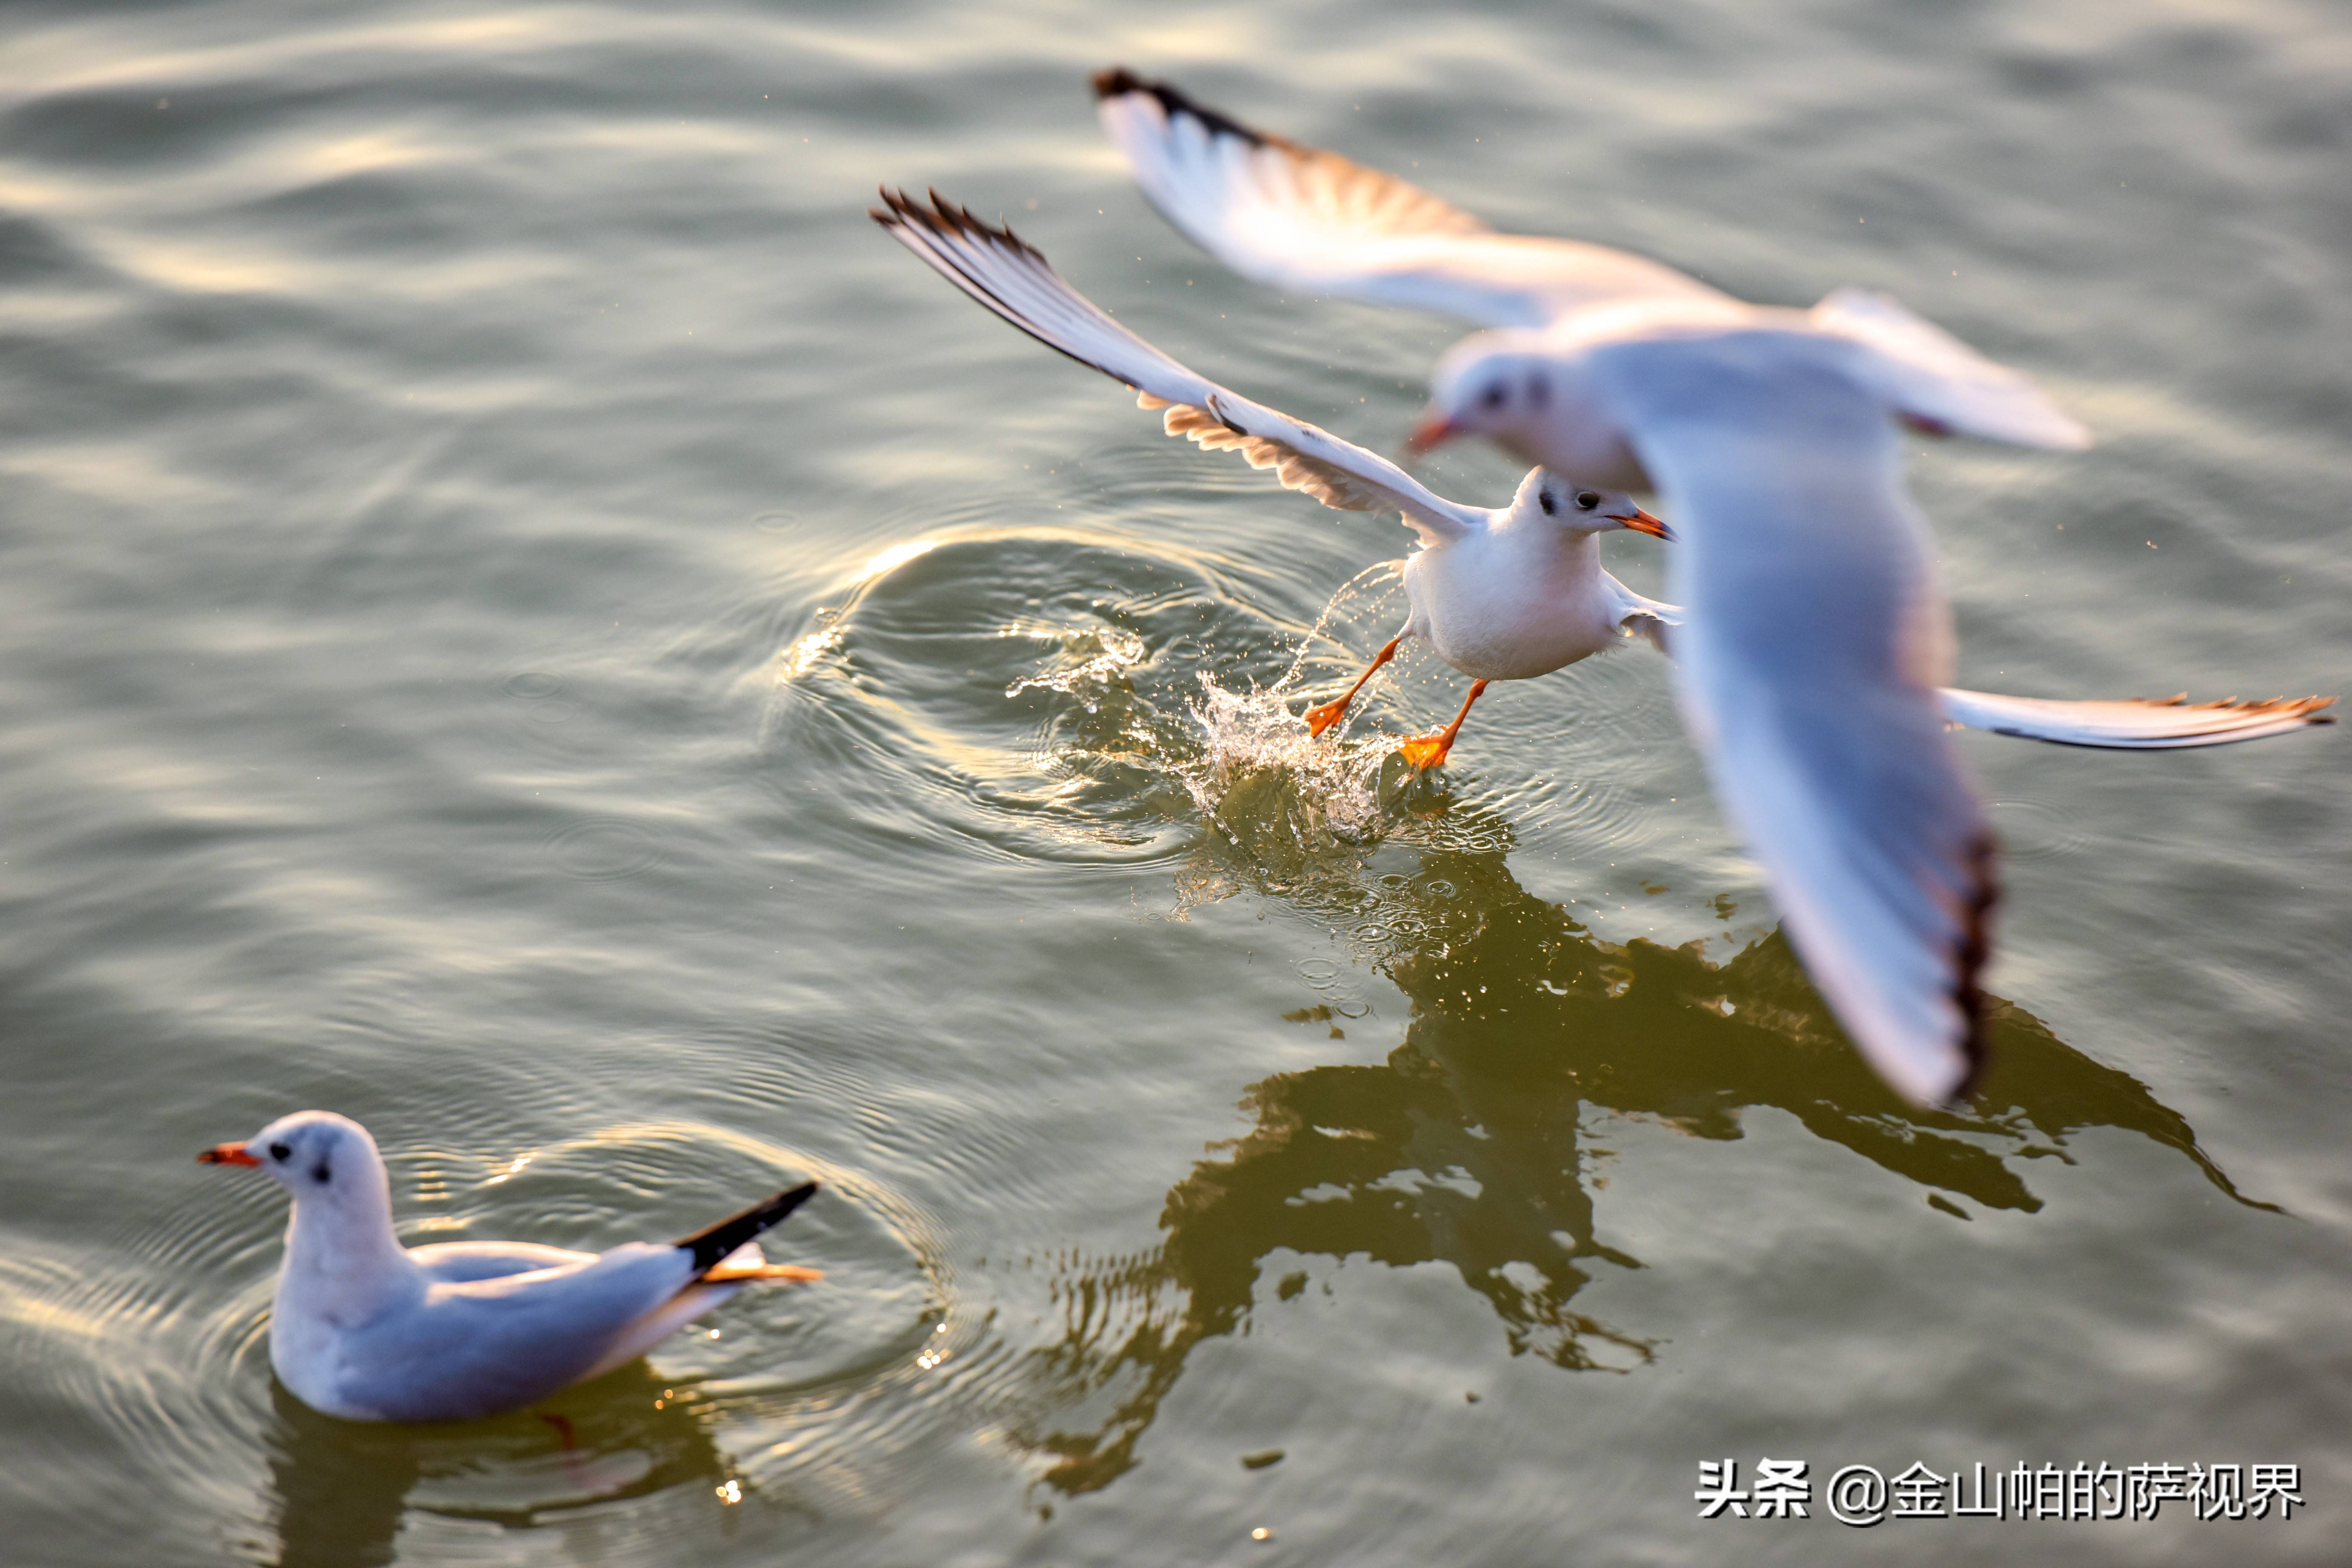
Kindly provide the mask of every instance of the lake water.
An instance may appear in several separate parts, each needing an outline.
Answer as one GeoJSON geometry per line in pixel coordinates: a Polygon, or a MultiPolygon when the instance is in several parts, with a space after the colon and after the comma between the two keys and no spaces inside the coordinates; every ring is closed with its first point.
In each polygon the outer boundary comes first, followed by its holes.
{"type": "MultiPolygon", "coordinates": [[[[1304,760],[1254,690],[1328,689],[1391,629],[1395,522],[1330,512],[1162,436],[1119,390],[985,318],[873,228],[875,184],[931,185],[1019,228],[1139,331],[1245,392],[1393,451],[1452,322],[1276,296],[1223,273],[1149,212],[1094,124],[1085,74],[1123,61],[1265,125],[1403,173],[1502,226],[1624,244],[1772,302],[1875,285],[2042,381],[2101,437],[2083,457],[1920,443],[1912,468],[1960,621],[1962,684],[2038,695],[2293,694],[2352,688],[2352,578],[2339,538],[2352,486],[2352,24],[2326,0],[1636,5],[16,5],[0,72],[0,1554],[15,1563],[2339,1563],[2351,1510],[2351,847],[2339,731],[2194,755],[2119,756],[1966,739],[2008,848],[1992,1075],[1968,1115],[1906,1111],[1857,1064],[1784,949],[1644,649],[1490,693],[1442,778],[1412,782],[1372,737],[1443,719],[1464,683],[1416,655],[1334,758],[1304,760]],[[740,1299],[639,1365],[503,1421],[412,1430],[318,1417],[273,1387],[265,1339],[284,1204],[270,1184],[190,1163],[196,1149],[313,1104],[362,1119],[385,1144],[403,1235],[604,1245],[679,1234],[805,1173],[827,1185],[770,1249],[830,1278],[740,1299]],[[2305,1507],[2262,1521],[1837,1524],[1823,1506],[1833,1470],[2296,1463],[2305,1507]],[[1700,1460],[1809,1462],[1810,1520],[1698,1519],[1700,1460]]],[[[1513,466],[1465,450],[1430,469],[1441,491],[1499,500],[1513,466]]],[[[1661,546],[1622,538],[1611,563],[1655,593],[1661,546]]]]}

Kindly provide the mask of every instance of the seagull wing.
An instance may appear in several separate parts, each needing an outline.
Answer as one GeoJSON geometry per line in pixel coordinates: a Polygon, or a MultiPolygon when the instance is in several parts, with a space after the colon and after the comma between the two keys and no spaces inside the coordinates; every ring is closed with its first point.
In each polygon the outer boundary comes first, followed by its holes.
{"type": "Polygon", "coordinates": [[[1872,352],[1864,372],[1894,408],[1916,427],[1934,435],[1958,434],[2032,447],[2074,450],[2091,446],[2091,434],[2022,373],[1994,362],[1885,294],[1849,287],[1828,294],[1808,315],[1815,329],[1865,345],[1872,352]]]}
{"type": "MultiPolygon", "coordinates": [[[[2320,711],[2335,705],[2333,697],[2189,702],[2184,693],[2171,698],[2071,700],[2016,697],[1944,687],[1936,693],[1947,722],[2005,736],[2096,749],[2150,750],[2208,747],[2254,740],[2335,723],[2335,716],[2320,711]]],[[[1641,596],[1604,570],[1601,587],[1622,632],[1647,637],[1661,653],[1673,654],[1672,634],[1684,624],[1680,607],[1641,596]]]]}
{"type": "Polygon", "coordinates": [[[1601,591],[1609,605],[1610,614],[1622,634],[1646,637],[1660,653],[1673,654],[1672,634],[1683,624],[1683,612],[1678,606],[1648,598],[1633,591],[1605,570],[1601,573],[1601,591]]]}
{"type": "Polygon", "coordinates": [[[934,195],[929,206],[885,189],[887,208],[871,215],[887,231],[982,305],[1044,343],[1135,389],[1143,407],[1166,407],[1165,429],[1210,449],[1238,449],[1254,467],[1272,469],[1282,483],[1341,510],[1397,510],[1429,543],[1461,535],[1484,524],[1487,513],[1445,500],[1381,456],[1235,394],[1184,367],[1118,323],[1064,281],[1043,255],[1005,228],[988,225],[934,195]]]}
{"type": "Polygon", "coordinates": [[[1175,227],[1232,268],[1257,281],[1304,294],[1338,296],[1448,314],[1489,326],[1539,326],[1587,306],[1658,296],[1722,296],[1683,272],[1622,251],[1570,240],[1506,235],[1401,179],[1245,125],[1193,101],[1173,87],[1114,68],[1094,77],[1100,118],[1149,199],[1175,227]]]}
{"type": "Polygon", "coordinates": [[[433,1280],[422,1296],[351,1331],[340,1349],[340,1396],[346,1406],[404,1421],[461,1419],[512,1409],[626,1361],[729,1291],[730,1281],[768,1274],[755,1249],[737,1258],[737,1251],[814,1194],[814,1184],[791,1190],[672,1245],[630,1244],[593,1255],[499,1243],[463,1252],[458,1243],[422,1260],[433,1280]],[[483,1268],[546,1258],[531,1268],[485,1274],[483,1268]]]}
{"type": "Polygon", "coordinates": [[[1895,1089],[1919,1104],[1941,1104],[1964,1091],[1982,1061],[1979,976],[1989,952],[1987,918],[1997,895],[1993,839],[1947,735],[1936,689],[1948,641],[1929,573],[1924,524],[1901,487],[1899,442],[1879,400],[1822,355],[1762,353],[1753,335],[1627,344],[1597,356],[1598,372],[1686,540],[1670,564],[1687,617],[1675,631],[1677,689],[1723,807],[1763,868],[1785,928],[1818,987],[1868,1059],[1895,1089]]]}
{"type": "Polygon", "coordinates": [[[451,1282],[482,1279],[559,1268],[579,1268],[593,1263],[596,1255],[537,1244],[491,1241],[437,1243],[406,1249],[408,1257],[431,1280],[451,1282]]]}
{"type": "Polygon", "coordinates": [[[636,1321],[695,1283],[694,1258],[681,1247],[632,1243],[589,1259],[486,1278],[443,1279],[429,1284],[422,1297],[346,1331],[337,1352],[337,1395],[343,1407],[396,1422],[466,1419],[520,1407],[572,1383],[598,1365],[610,1347],[636,1321]]]}
{"type": "Polygon", "coordinates": [[[2005,696],[1946,688],[1939,693],[1943,712],[1951,722],[2003,735],[2077,746],[2113,749],[2175,749],[2212,746],[2258,739],[2334,722],[2333,716],[2319,712],[2336,700],[2326,697],[2243,701],[2234,700],[2192,704],[2183,695],[2166,700],[2059,700],[2005,696]]]}

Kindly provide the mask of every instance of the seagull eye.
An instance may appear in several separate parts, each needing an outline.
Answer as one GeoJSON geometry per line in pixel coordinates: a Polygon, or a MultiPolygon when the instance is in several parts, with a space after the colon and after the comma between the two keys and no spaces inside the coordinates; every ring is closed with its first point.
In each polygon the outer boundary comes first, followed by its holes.
{"type": "Polygon", "coordinates": [[[1547,489],[1539,491],[1538,500],[1542,510],[1547,515],[1556,515],[1557,504],[1554,496],[1547,489]]]}
{"type": "Polygon", "coordinates": [[[1491,409],[1502,407],[1506,395],[1501,384],[1488,385],[1481,398],[1482,406],[1491,409]]]}
{"type": "Polygon", "coordinates": [[[282,1162],[288,1159],[290,1154],[289,1145],[282,1142],[275,1142],[268,1146],[268,1152],[273,1159],[282,1162]]]}
{"type": "Polygon", "coordinates": [[[1579,510],[1588,511],[1594,510],[1598,505],[1601,498],[1597,492],[1586,490],[1579,492],[1575,498],[1575,501],[1579,510]]]}

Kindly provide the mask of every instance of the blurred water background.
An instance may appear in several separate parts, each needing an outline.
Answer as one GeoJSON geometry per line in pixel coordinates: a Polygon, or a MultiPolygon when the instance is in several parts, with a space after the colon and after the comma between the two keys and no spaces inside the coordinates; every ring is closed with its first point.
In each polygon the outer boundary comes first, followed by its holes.
{"type": "MultiPolygon", "coordinates": [[[[19,3],[0,59],[0,1552],[16,1563],[1555,1563],[2340,1561],[2352,1484],[2347,792],[2340,735],[2143,758],[1966,740],[2008,847],[1994,1073],[1968,1115],[1906,1111],[1858,1066],[1796,970],[1675,721],[1664,663],[1640,649],[1490,694],[1441,779],[1407,779],[1373,737],[1443,719],[1463,684],[1423,654],[1378,695],[1338,759],[1302,760],[1263,693],[1327,691],[1393,628],[1401,528],[1326,510],[1161,436],[1118,390],[984,318],[872,227],[875,184],[930,184],[1016,226],[1139,331],[1247,393],[1392,451],[1452,322],[1278,296],[1228,277],[1150,215],[1094,125],[1085,74],[1123,61],[1267,126],[1402,173],[1500,226],[1623,244],[1765,301],[1875,285],[2051,386],[2102,438],[2081,458],[1920,443],[1912,467],[1960,620],[1963,684],[2040,695],[2296,693],[2352,688],[2352,582],[2339,534],[2352,482],[2352,25],[2325,0],[1427,5],[118,4],[19,3]],[[272,1387],[264,1335],[283,1200],[189,1156],[310,1104],[362,1119],[386,1145],[404,1235],[602,1245],[677,1233],[803,1173],[829,1184],[770,1252],[830,1270],[821,1288],[746,1296],[640,1365],[508,1421],[377,1430],[313,1416],[272,1387]],[[2289,1521],[1836,1525],[1696,1518],[1698,1460],[1764,1454],[1813,1465],[2299,1462],[2307,1508],[2289,1521]]],[[[1442,491],[1499,500],[1512,465],[1465,450],[1430,470],[1442,491]]],[[[1659,546],[1617,540],[1611,563],[1655,593],[1659,546]]]]}

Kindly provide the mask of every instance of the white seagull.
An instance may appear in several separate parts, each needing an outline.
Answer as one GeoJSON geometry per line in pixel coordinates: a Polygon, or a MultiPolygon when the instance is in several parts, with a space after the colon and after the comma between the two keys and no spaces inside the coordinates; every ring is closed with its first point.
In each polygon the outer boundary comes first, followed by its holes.
{"type": "Polygon", "coordinates": [[[1141,406],[1165,409],[1164,427],[1209,449],[1232,449],[1335,510],[1397,510],[1421,541],[1403,566],[1409,618],[1346,694],[1303,715],[1317,736],[1341,719],[1356,694],[1408,637],[1424,638],[1445,663],[1475,680],[1460,712],[1444,731],[1401,742],[1406,760],[1424,770],[1444,763],[1469,710],[1490,681],[1538,677],[1611,647],[1630,631],[1658,640],[1674,610],[1632,591],[1600,565],[1598,535],[1622,528],[1670,539],[1667,528],[1624,495],[1580,489],[1539,468],[1527,474],[1509,506],[1491,510],[1445,500],[1386,458],[1202,378],[1137,336],[1070,287],[1034,247],[933,195],[929,207],[886,188],[877,222],[975,300],[1034,338],[1137,390],[1141,406]]]}
{"type": "Polygon", "coordinates": [[[1580,400],[1577,383],[1554,368],[1594,332],[1715,331],[1759,327],[1865,346],[1867,373],[1893,416],[1930,435],[1960,433],[2041,447],[2082,448],[2089,434],[2021,374],[1992,363],[1884,295],[1853,288],[1837,289],[1808,311],[1748,304],[1664,264],[1604,247],[1566,239],[1504,234],[1403,180],[1247,125],[1193,101],[1173,87],[1112,68],[1093,78],[1100,119],[1148,198],[1177,229],[1242,275],[1296,293],[1353,299],[1458,316],[1486,327],[1453,346],[1433,370],[1430,402],[1407,443],[1416,454],[1458,435],[1485,435],[1523,460],[1546,465],[1584,482],[1638,490],[1653,487],[1635,453],[1580,400]]]}
{"type": "MultiPolygon", "coordinates": [[[[1982,1059],[1977,979],[1990,949],[1985,920],[1996,895],[1991,837],[1943,731],[1948,721],[2060,744],[2168,750],[2255,739],[2319,723],[2329,699],[2189,705],[2182,698],[2070,702],[2000,696],[1942,687],[1951,653],[1948,615],[1928,575],[1923,526],[1900,483],[1898,445],[1864,347],[1812,333],[1753,328],[1595,338],[1560,363],[1562,384],[1661,481],[1696,540],[1674,561],[1691,613],[1632,593],[1598,566],[1595,533],[1633,516],[1629,500],[1579,491],[1541,468],[1526,478],[1511,508],[1491,513],[1444,500],[1380,456],[1229,392],[1157,351],[1072,289],[1033,247],[936,196],[929,207],[887,191],[877,222],[966,293],[1021,331],[1135,389],[1143,407],[1167,406],[1165,426],[1208,447],[1228,447],[1335,508],[1401,510],[1424,542],[1407,563],[1408,626],[1465,673],[1523,679],[1587,656],[1632,628],[1676,653],[1681,701],[1730,816],[1762,861],[1797,951],[1865,1055],[1897,1090],[1926,1105],[1962,1094],[1982,1059]]],[[[1342,711],[1353,690],[1307,715],[1318,731],[1342,711]]],[[[1458,719],[1421,753],[1442,759],[1458,719]]]]}
{"type": "Polygon", "coordinates": [[[817,1192],[814,1182],[785,1192],[671,1245],[632,1243],[596,1254],[520,1242],[455,1242],[404,1248],[394,1231],[386,1171],[368,1131],[339,1114],[308,1110],[278,1119],[245,1142],[220,1143],[196,1156],[203,1163],[262,1168],[289,1192],[294,1203],[270,1323],[270,1358],[280,1382],[309,1406],[348,1420],[410,1422],[464,1420],[510,1410],[627,1363],[752,1280],[809,1281],[823,1278],[817,1270],[766,1263],[753,1239],[817,1192]]]}

